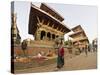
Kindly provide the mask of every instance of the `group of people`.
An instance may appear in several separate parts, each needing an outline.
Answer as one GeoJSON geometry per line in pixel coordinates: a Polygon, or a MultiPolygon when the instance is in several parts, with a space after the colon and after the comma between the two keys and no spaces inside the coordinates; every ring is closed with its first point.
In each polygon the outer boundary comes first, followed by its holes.
{"type": "Polygon", "coordinates": [[[49,50],[47,53],[42,51],[38,52],[37,57],[42,57],[43,56],[48,57],[52,57],[54,55],[53,51],[49,50]]]}
{"type": "MultiPolygon", "coordinates": [[[[62,41],[58,44],[57,57],[57,69],[61,69],[64,65],[64,54],[63,41],[62,41]]],[[[22,48],[24,52],[27,48],[27,44],[26,41],[23,41],[22,44],[22,48]]],[[[37,55],[37,57],[41,58],[42,57],[42,53],[40,51],[37,55]]],[[[51,56],[52,54],[52,52],[50,50],[48,56],[51,56]]]]}

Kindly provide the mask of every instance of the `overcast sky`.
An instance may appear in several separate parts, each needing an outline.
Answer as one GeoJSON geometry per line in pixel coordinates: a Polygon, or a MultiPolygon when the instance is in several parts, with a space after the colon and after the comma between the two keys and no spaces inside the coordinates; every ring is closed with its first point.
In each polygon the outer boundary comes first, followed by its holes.
{"type": "MultiPolygon", "coordinates": [[[[97,37],[97,23],[98,25],[97,20],[98,17],[97,12],[97,7],[95,6],[90,6],[80,5],[76,5],[72,4],[74,5],[68,4],[55,4],[45,3],[52,8],[64,17],[64,22],[63,20],[64,24],[65,24],[70,28],[74,27],[78,25],[81,25],[84,30],[86,33],[87,37],[88,37],[90,42],[95,38],[97,37]]],[[[33,36],[29,34],[28,33],[28,26],[29,18],[30,6],[30,2],[19,2],[21,1],[17,2],[19,1],[15,2],[14,10],[15,8],[14,12],[17,13],[17,24],[22,40],[28,38],[34,39],[33,38],[33,36]]],[[[32,3],[35,4],[36,6],[40,6],[41,3],[32,3]]],[[[67,33],[65,36],[65,39],[67,39],[67,33]]]]}

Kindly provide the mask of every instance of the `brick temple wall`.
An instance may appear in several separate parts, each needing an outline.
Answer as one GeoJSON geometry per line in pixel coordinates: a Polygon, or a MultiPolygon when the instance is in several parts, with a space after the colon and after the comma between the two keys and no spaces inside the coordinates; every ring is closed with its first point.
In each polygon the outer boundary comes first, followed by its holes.
{"type": "MultiPolygon", "coordinates": [[[[35,55],[36,55],[40,52],[42,52],[40,51],[44,52],[44,54],[48,53],[49,50],[54,51],[56,50],[54,48],[50,48],[40,47],[28,47],[26,51],[24,52],[30,56],[35,55]]],[[[14,54],[19,55],[17,56],[22,55],[23,55],[23,51],[20,46],[16,46],[18,47],[14,47],[14,54]]]]}
{"type": "MultiPolygon", "coordinates": [[[[51,48],[46,47],[48,48],[45,47],[28,47],[26,51],[25,52],[28,56],[32,56],[37,55],[40,51],[41,53],[41,51],[45,53],[43,54],[47,54],[49,50],[54,51],[52,52],[56,53],[57,49],[51,48]]],[[[24,55],[23,51],[20,46],[16,46],[15,48],[14,46],[14,54],[18,55],[16,56],[24,55]]],[[[65,55],[70,54],[70,51],[66,48],[64,48],[65,54],[65,55]]]]}

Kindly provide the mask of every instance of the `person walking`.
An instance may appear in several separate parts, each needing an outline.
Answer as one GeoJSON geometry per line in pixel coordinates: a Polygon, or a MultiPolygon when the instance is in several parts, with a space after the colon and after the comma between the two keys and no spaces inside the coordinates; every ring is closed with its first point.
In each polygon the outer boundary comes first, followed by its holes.
{"type": "Polygon", "coordinates": [[[88,46],[86,44],[84,51],[85,49],[85,53],[87,57],[88,55],[88,47],[87,49],[88,46]]]}
{"type": "Polygon", "coordinates": [[[27,44],[26,40],[23,40],[22,44],[21,45],[22,51],[23,49],[24,56],[26,56],[26,52],[25,52],[27,49],[27,44]]]}

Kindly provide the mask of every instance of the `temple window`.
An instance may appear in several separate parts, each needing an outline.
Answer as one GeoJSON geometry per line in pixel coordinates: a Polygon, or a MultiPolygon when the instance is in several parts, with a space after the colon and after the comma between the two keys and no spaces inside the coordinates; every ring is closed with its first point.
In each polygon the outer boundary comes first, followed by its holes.
{"type": "Polygon", "coordinates": [[[41,31],[41,38],[39,39],[43,40],[46,34],[46,32],[45,31],[41,31]]]}
{"type": "Polygon", "coordinates": [[[48,31],[47,36],[48,40],[52,39],[51,38],[51,33],[49,32],[48,31]]]}
{"type": "Polygon", "coordinates": [[[58,35],[55,37],[58,38],[58,35]]]}
{"type": "Polygon", "coordinates": [[[55,34],[52,34],[52,39],[55,39],[55,34]]]}

